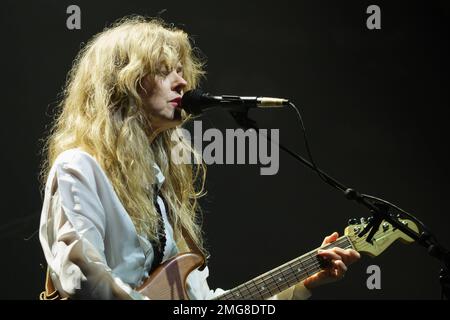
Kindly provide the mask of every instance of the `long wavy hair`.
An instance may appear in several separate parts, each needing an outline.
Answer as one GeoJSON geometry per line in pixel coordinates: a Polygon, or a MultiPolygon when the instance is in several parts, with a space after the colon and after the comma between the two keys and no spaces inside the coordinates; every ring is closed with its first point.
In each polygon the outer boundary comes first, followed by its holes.
{"type": "MultiPolygon", "coordinates": [[[[172,70],[179,61],[183,66],[183,76],[188,84],[186,90],[195,88],[204,72],[202,62],[186,33],[157,19],[137,16],[123,18],[92,38],[78,54],[68,75],[59,108],[48,136],[44,139],[43,158],[40,175],[41,183],[43,188],[51,168],[59,153],[72,148],[80,148],[92,155],[104,170],[111,182],[115,191],[139,232],[148,236],[150,240],[158,242],[158,214],[152,200],[154,190],[150,187],[156,180],[152,163],[157,163],[166,179],[161,191],[169,207],[170,217],[177,239],[181,233],[181,225],[187,229],[199,247],[203,249],[198,201],[197,200],[204,192],[206,169],[199,156],[183,136],[180,126],[169,129],[159,134],[150,143],[149,136],[152,132],[150,115],[146,114],[138,90],[142,79],[149,75],[153,77],[161,75],[164,70],[172,70]],[[196,158],[197,165],[173,163],[171,151],[175,144],[196,158]]],[[[182,117],[185,122],[188,118],[183,111],[182,117]]]]}

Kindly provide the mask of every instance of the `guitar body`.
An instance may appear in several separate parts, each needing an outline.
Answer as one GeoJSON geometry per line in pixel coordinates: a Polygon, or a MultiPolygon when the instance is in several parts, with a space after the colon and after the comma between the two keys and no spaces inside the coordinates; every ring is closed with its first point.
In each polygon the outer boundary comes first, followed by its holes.
{"type": "Polygon", "coordinates": [[[151,299],[156,300],[190,300],[186,290],[186,280],[189,274],[194,270],[202,266],[204,261],[203,257],[194,253],[182,253],[177,255],[173,258],[166,261],[155,269],[150,276],[150,277],[145,280],[142,286],[137,289],[137,291],[151,299]]]}

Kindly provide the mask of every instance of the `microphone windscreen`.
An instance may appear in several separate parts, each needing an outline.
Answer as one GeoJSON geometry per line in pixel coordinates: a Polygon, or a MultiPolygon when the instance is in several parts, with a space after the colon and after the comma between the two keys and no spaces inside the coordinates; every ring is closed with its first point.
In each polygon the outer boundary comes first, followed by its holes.
{"type": "Polygon", "coordinates": [[[196,115],[201,114],[203,110],[217,103],[215,99],[214,99],[206,93],[199,89],[194,89],[187,92],[183,94],[181,101],[181,107],[187,112],[191,114],[196,115]]]}

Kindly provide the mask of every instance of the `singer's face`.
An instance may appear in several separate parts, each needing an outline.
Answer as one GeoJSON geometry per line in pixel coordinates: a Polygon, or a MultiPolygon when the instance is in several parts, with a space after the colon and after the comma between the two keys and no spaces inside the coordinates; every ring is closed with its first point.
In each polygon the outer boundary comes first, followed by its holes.
{"type": "Polygon", "coordinates": [[[187,84],[183,77],[183,71],[180,62],[174,70],[161,70],[161,75],[157,75],[155,78],[148,76],[143,78],[142,83],[142,88],[139,88],[139,92],[143,101],[144,107],[145,110],[150,117],[152,123],[152,127],[155,132],[160,132],[164,130],[175,126],[181,123],[181,110],[180,106],[181,102],[181,98],[183,91],[187,84]]]}

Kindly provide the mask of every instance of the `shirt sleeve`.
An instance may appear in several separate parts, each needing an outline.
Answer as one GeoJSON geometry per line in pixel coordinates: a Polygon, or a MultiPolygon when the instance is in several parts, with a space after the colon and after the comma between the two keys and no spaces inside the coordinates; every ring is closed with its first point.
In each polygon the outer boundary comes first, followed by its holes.
{"type": "Polygon", "coordinates": [[[106,216],[96,188],[94,168],[88,159],[79,157],[73,157],[75,161],[59,162],[52,167],[46,186],[44,202],[41,219],[39,236],[50,271],[50,275],[54,285],[61,296],[79,299],[146,299],[146,297],[137,292],[115,275],[107,263],[104,252],[104,240],[106,216]]]}
{"type": "Polygon", "coordinates": [[[196,270],[192,271],[189,275],[187,279],[187,290],[189,295],[191,299],[202,300],[210,300],[221,295],[227,291],[220,288],[210,289],[207,279],[209,275],[209,268],[205,267],[202,271],[196,270]]]}

